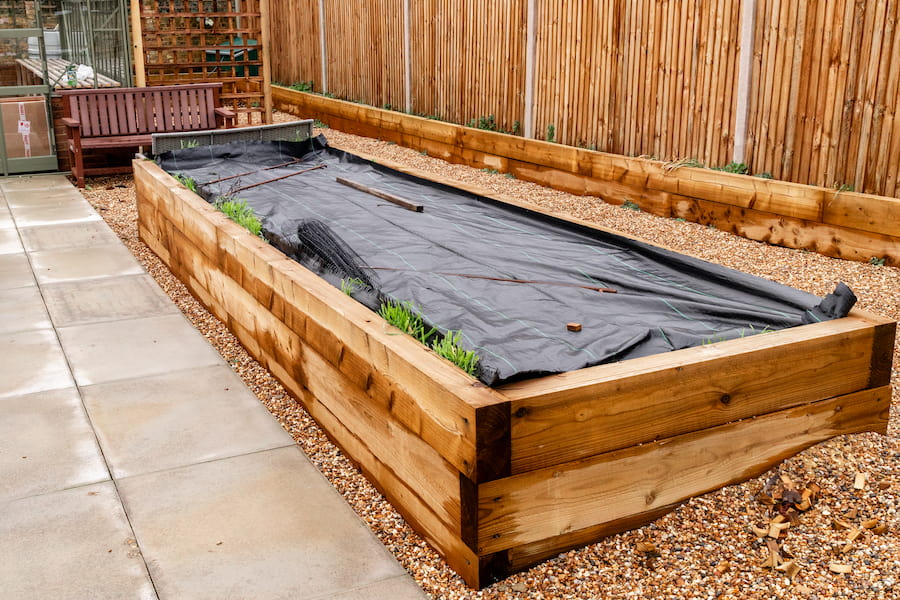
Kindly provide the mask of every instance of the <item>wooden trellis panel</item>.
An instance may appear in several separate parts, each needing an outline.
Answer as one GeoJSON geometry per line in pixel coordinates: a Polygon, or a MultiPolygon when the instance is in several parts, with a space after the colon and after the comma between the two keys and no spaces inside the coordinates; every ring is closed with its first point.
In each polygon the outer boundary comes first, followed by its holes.
{"type": "Polygon", "coordinates": [[[141,18],[145,69],[147,85],[169,85],[182,83],[223,82],[222,104],[237,112],[239,123],[255,123],[268,122],[270,118],[265,109],[264,62],[261,0],[141,0],[141,18]]]}

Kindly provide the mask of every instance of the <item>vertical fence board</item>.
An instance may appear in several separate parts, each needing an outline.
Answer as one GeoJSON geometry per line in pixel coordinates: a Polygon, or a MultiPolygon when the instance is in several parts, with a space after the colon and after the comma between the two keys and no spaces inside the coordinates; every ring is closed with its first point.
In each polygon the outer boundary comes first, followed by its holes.
{"type": "MultiPolygon", "coordinates": [[[[499,130],[522,132],[526,94],[533,98],[533,136],[545,140],[552,126],[556,142],[629,155],[650,155],[665,160],[693,157],[712,167],[729,163],[734,148],[740,52],[752,52],[744,159],[752,173],[770,172],[776,178],[888,195],[900,194],[900,137],[900,62],[892,59],[900,53],[900,0],[867,3],[856,0],[757,0],[752,48],[740,49],[741,0],[587,0],[583,2],[536,0],[533,90],[526,92],[527,0],[422,0],[409,3],[411,82],[407,91],[404,73],[403,0],[324,0],[329,91],[339,97],[378,106],[405,107],[408,92],[412,112],[464,124],[490,118],[499,130]]],[[[313,81],[315,90],[321,90],[318,0],[272,2],[272,79],[286,83],[313,81]]],[[[153,31],[156,63],[177,62],[184,37],[169,31],[153,31]]],[[[173,8],[171,0],[160,0],[158,5],[173,8]]]]}

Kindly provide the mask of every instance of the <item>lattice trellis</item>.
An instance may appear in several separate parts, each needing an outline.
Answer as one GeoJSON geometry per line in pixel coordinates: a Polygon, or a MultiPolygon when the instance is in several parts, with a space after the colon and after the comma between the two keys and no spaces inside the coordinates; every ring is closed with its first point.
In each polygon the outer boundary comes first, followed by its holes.
{"type": "Polygon", "coordinates": [[[237,112],[240,123],[260,123],[269,121],[265,108],[261,0],[140,0],[144,66],[147,85],[168,85],[182,83],[223,82],[222,103],[237,112]]]}

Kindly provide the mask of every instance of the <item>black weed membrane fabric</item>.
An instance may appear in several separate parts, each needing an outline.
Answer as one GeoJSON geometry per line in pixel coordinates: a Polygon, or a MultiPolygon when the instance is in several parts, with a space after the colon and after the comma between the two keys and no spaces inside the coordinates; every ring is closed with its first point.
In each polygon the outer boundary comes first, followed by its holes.
{"type": "Polygon", "coordinates": [[[252,142],[183,149],[163,154],[157,160],[166,171],[192,178],[210,203],[221,196],[245,199],[262,221],[267,240],[336,286],[352,287],[354,297],[376,311],[385,299],[412,303],[427,323],[442,332],[460,330],[462,345],[480,356],[479,379],[490,385],[707,344],[845,316],[857,299],[843,283],[824,299],[773,282],[616,235],[598,231],[409,176],[329,147],[323,137],[303,142],[252,142]],[[419,213],[385,199],[389,194],[422,207],[419,213]],[[567,331],[567,323],[580,323],[581,331],[567,331]]]}

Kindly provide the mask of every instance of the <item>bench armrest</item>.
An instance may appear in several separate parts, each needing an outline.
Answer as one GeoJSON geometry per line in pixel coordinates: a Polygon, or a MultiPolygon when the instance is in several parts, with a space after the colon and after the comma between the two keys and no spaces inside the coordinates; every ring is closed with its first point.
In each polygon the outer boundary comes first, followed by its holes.
{"type": "Polygon", "coordinates": [[[234,127],[235,117],[235,113],[230,109],[223,107],[216,107],[214,110],[217,127],[231,128],[234,127]]]}
{"type": "Polygon", "coordinates": [[[60,120],[64,126],[70,128],[80,128],[80,121],[76,119],[69,117],[65,117],[60,120]]]}

